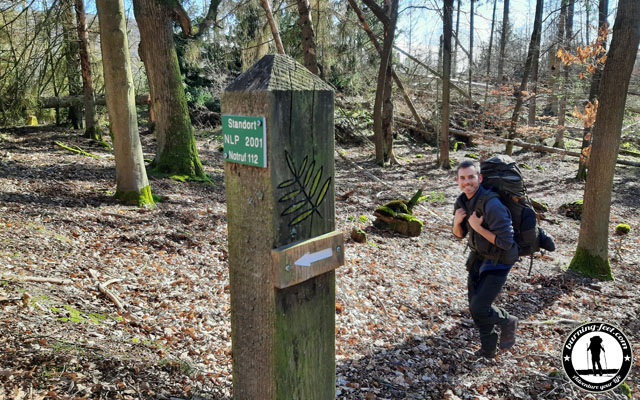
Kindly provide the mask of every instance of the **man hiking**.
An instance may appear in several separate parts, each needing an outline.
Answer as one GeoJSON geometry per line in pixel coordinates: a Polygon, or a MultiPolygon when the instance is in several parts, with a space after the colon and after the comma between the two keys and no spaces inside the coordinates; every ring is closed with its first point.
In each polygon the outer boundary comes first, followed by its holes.
{"type": "Polygon", "coordinates": [[[495,328],[498,325],[501,329],[499,348],[504,349],[514,346],[518,318],[510,316],[506,310],[492,305],[506,281],[509,271],[518,258],[518,248],[514,240],[514,235],[510,213],[496,195],[481,186],[482,178],[479,163],[471,161],[463,161],[458,165],[456,181],[463,193],[457,198],[454,207],[453,234],[461,239],[468,235],[468,242],[471,252],[466,264],[468,272],[468,296],[470,312],[480,334],[481,348],[474,353],[477,357],[495,358],[498,341],[498,335],[495,328]]]}

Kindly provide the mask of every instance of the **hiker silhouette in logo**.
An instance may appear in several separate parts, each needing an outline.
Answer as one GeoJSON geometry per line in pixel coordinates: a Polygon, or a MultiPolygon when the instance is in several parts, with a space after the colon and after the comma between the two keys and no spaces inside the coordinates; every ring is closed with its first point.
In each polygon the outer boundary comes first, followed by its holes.
{"type": "Polygon", "coordinates": [[[591,356],[593,368],[593,372],[594,376],[599,372],[596,369],[596,364],[597,366],[601,377],[603,370],[600,361],[600,351],[605,351],[601,344],[603,339],[596,335],[590,339],[590,343],[587,350],[591,352],[591,356]]]}

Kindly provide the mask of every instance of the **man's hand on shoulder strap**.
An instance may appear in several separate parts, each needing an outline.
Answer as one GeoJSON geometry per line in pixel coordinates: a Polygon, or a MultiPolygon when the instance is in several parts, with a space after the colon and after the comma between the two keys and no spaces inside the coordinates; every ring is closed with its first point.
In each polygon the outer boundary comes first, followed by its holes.
{"type": "Polygon", "coordinates": [[[495,243],[496,235],[492,232],[482,226],[482,223],[484,219],[483,217],[479,217],[475,211],[469,218],[469,223],[472,229],[494,245],[495,243]]]}
{"type": "Polygon", "coordinates": [[[463,238],[465,234],[464,228],[462,225],[467,215],[463,208],[458,208],[455,212],[454,217],[453,226],[452,230],[454,235],[459,238],[463,238]]]}
{"type": "Polygon", "coordinates": [[[475,212],[469,217],[469,223],[472,228],[477,232],[481,227],[481,225],[484,219],[482,216],[478,216],[477,212],[473,211],[475,212]]]}

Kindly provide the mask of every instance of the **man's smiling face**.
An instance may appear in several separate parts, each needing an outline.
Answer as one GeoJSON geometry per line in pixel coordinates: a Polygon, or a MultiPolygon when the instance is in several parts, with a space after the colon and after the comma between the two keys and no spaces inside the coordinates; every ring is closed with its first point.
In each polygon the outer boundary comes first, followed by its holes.
{"type": "Polygon", "coordinates": [[[467,198],[471,199],[478,189],[480,184],[482,181],[482,177],[475,168],[474,166],[470,166],[465,168],[459,168],[458,173],[456,180],[461,190],[466,194],[467,198]]]}

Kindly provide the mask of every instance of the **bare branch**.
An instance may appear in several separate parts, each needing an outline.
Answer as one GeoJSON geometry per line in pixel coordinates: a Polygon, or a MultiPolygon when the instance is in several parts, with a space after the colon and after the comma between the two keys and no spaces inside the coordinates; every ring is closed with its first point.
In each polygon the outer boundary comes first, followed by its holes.
{"type": "Polygon", "coordinates": [[[211,0],[207,13],[201,22],[197,25],[197,31],[194,36],[197,38],[202,36],[208,29],[217,24],[218,7],[219,7],[221,0],[211,0]]]}
{"type": "Polygon", "coordinates": [[[377,4],[376,4],[374,0],[363,0],[363,1],[367,6],[385,26],[389,24],[390,23],[390,19],[389,18],[385,13],[383,9],[377,4]]]}

